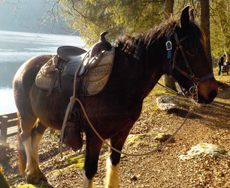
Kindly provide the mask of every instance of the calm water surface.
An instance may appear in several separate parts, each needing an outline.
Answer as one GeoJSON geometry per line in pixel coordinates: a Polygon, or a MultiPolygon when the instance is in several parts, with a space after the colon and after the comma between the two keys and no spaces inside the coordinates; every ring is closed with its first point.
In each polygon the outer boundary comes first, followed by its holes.
{"type": "Polygon", "coordinates": [[[0,114],[4,114],[14,112],[16,112],[16,108],[14,102],[12,87],[12,81],[15,74],[18,69],[21,65],[23,63],[27,60],[35,56],[43,54],[55,54],[57,49],[59,46],[68,45],[83,47],[85,43],[83,41],[80,37],[76,36],[57,35],[53,35],[32,33],[14,32],[4,31],[0,31],[0,114]]]}

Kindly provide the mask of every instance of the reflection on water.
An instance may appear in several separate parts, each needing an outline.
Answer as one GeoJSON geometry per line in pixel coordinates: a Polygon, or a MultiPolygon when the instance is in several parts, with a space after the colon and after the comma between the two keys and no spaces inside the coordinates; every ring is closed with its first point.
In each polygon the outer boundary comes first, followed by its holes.
{"type": "Polygon", "coordinates": [[[12,81],[14,76],[16,72],[20,66],[20,64],[16,63],[1,63],[0,66],[0,87],[3,88],[12,88],[12,81]]]}
{"type": "Polygon", "coordinates": [[[77,36],[54,35],[31,33],[18,32],[0,31],[0,114],[10,113],[11,112],[15,112],[16,108],[14,102],[12,87],[12,81],[15,74],[18,69],[21,65],[23,63],[29,59],[35,56],[43,54],[55,54],[57,49],[59,46],[68,45],[74,46],[83,47],[85,43],[83,42],[81,38],[77,36]]]}
{"type": "Polygon", "coordinates": [[[13,92],[12,88],[0,88],[0,114],[5,114],[9,113],[16,112],[16,109],[14,101],[13,92]]]}

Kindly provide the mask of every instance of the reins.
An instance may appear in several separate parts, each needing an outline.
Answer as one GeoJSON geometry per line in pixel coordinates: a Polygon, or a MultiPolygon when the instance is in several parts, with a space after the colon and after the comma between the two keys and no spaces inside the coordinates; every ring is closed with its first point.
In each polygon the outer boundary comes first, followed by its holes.
{"type": "Polygon", "coordinates": [[[177,45],[174,51],[174,53],[173,57],[171,56],[172,44],[171,40],[170,39],[170,35],[167,36],[166,48],[168,55],[167,53],[167,58],[170,59],[169,62],[169,74],[172,75],[173,68],[174,69],[175,69],[184,76],[188,79],[193,82],[193,86],[189,88],[189,92],[193,97],[196,102],[200,101],[199,100],[198,95],[198,86],[200,83],[205,81],[213,77],[215,77],[214,76],[213,72],[207,75],[200,78],[195,76],[190,65],[186,56],[185,53],[186,52],[181,44],[181,42],[185,40],[187,37],[187,36],[179,40],[178,37],[177,33],[175,31],[174,36],[175,40],[177,45]],[[184,60],[184,61],[189,73],[188,73],[184,71],[178,66],[176,64],[176,59],[178,52],[179,51],[180,51],[184,60]]]}
{"type": "MultiPolygon", "coordinates": [[[[139,154],[131,154],[123,152],[115,148],[101,137],[100,135],[94,127],[89,119],[87,114],[82,103],[81,102],[78,98],[71,97],[70,100],[73,105],[76,100],[79,104],[80,104],[81,108],[88,123],[94,132],[98,137],[101,141],[113,150],[120,154],[121,154],[129,156],[141,156],[148,155],[159,150],[164,147],[167,143],[171,141],[173,138],[179,131],[185,123],[188,118],[190,117],[194,110],[195,105],[193,103],[193,105],[190,109],[183,122],[182,123],[174,133],[162,144],[157,146],[152,150],[148,152],[139,154]]],[[[62,158],[62,150],[60,150],[61,156],[62,158]]],[[[62,146],[62,141],[61,144],[60,142],[61,146],[62,146]]]]}
{"type": "MultiPolygon", "coordinates": [[[[199,78],[195,77],[189,64],[185,54],[183,48],[180,43],[181,42],[187,38],[188,37],[185,37],[178,41],[178,37],[176,32],[174,35],[177,45],[176,49],[175,49],[173,57],[171,57],[172,43],[169,35],[167,36],[166,49],[168,53],[167,58],[170,59],[170,67],[169,65],[170,73],[174,68],[176,69],[182,74],[192,81],[194,84],[189,90],[189,92],[195,100],[197,103],[198,101],[198,87],[199,83],[204,81],[214,76],[213,73],[210,74],[201,78],[199,78]],[[190,74],[187,73],[181,69],[176,65],[175,64],[176,57],[178,53],[178,50],[180,50],[185,61],[185,62],[190,74]]],[[[181,125],[178,128],[171,136],[170,138],[166,140],[163,144],[157,146],[152,150],[148,152],[139,154],[131,154],[123,152],[115,148],[101,137],[91,122],[88,116],[82,103],[76,96],[76,81],[78,73],[80,69],[80,67],[79,67],[74,76],[74,80],[73,95],[70,99],[70,101],[67,107],[62,127],[59,145],[59,150],[62,158],[62,149],[64,133],[68,116],[69,116],[70,110],[73,105],[76,101],[78,102],[81,108],[88,123],[94,132],[98,137],[101,141],[117,153],[129,156],[142,156],[150,154],[157,151],[167,144],[167,143],[171,141],[174,136],[175,136],[185,123],[188,118],[190,117],[193,112],[195,107],[195,103],[193,103],[192,107],[190,107],[189,111],[181,125]]],[[[178,94],[179,93],[159,83],[158,84],[164,87],[168,90],[174,93],[178,94]]],[[[83,59],[82,64],[84,61],[83,59]]]]}
{"type": "MultiPolygon", "coordinates": [[[[171,135],[169,139],[168,139],[162,144],[157,146],[152,150],[148,152],[139,154],[131,154],[123,152],[115,148],[110,144],[102,138],[93,125],[90,120],[81,101],[76,97],[75,96],[76,84],[74,84],[73,93],[73,95],[74,96],[70,97],[70,101],[67,107],[63,123],[61,131],[60,141],[59,144],[59,149],[62,159],[62,148],[64,135],[64,131],[66,126],[67,119],[69,115],[71,108],[76,101],[78,102],[88,123],[94,132],[102,142],[108,146],[110,148],[120,154],[126,155],[129,156],[141,156],[148,155],[159,150],[169,142],[173,139],[174,135],[175,136],[185,123],[188,118],[190,117],[194,110],[195,105],[193,103],[193,105],[190,109],[183,122],[182,123],[175,132],[171,135]]],[[[76,83],[77,76],[80,69],[80,67],[76,72],[74,78],[74,83],[76,83]]],[[[174,93],[178,93],[171,89],[159,83],[158,84],[164,87],[170,91],[174,93]]],[[[84,61],[83,59],[82,63],[84,61]]]]}

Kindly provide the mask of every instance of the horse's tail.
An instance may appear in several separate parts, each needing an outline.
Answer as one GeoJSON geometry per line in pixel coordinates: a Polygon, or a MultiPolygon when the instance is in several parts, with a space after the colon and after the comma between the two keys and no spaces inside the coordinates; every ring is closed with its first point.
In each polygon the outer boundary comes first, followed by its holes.
{"type": "Polygon", "coordinates": [[[18,126],[17,138],[18,144],[18,165],[19,173],[23,176],[25,176],[26,162],[26,154],[24,146],[21,139],[20,132],[21,134],[21,129],[19,123],[18,126]]]}

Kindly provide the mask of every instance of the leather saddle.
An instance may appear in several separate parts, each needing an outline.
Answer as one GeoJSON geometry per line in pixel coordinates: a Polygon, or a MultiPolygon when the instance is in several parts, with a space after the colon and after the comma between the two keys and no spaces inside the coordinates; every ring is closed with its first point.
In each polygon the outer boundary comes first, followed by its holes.
{"type": "MultiPolygon", "coordinates": [[[[83,75],[88,71],[90,75],[91,71],[90,67],[91,68],[95,67],[102,57],[103,52],[101,51],[107,51],[111,49],[112,47],[110,43],[105,39],[105,35],[109,32],[104,32],[100,34],[100,41],[93,46],[91,51],[87,51],[83,49],[77,47],[69,46],[62,46],[57,49],[57,53],[59,58],[63,60],[67,63],[64,69],[64,71],[68,74],[74,77],[76,73],[78,77],[79,77],[83,75]]],[[[68,113],[69,117],[68,121],[66,122],[66,126],[64,132],[64,140],[62,141],[68,145],[75,151],[81,148],[83,143],[82,138],[81,132],[81,128],[78,126],[76,126],[76,120],[72,120],[71,116],[72,117],[79,117],[78,122],[79,124],[83,123],[81,121],[80,115],[80,110],[79,108],[75,108],[76,112],[74,113],[71,111],[65,113],[68,113]],[[77,116],[72,114],[76,114],[77,112],[77,116]]],[[[76,85],[77,91],[79,88],[79,81],[76,85]]],[[[80,80],[79,78],[78,81],[80,80]]]]}
{"type": "Polygon", "coordinates": [[[102,59],[106,57],[106,52],[110,51],[112,48],[111,44],[105,39],[105,35],[109,32],[103,32],[100,36],[100,41],[93,46],[92,50],[88,51],[78,47],[70,46],[62,46],[57,49],[57,55],[53,56],[48,62],[43,65],[37,75],[35,80],[36,86],[42,89],[48,90],[47,96],[50,95],[53,90],[57,91],[61,91],[61,78],[63,74],[67,74],[71,76],[75,76],[76,71],[77,73],[77,77],[85,76],[88,71],[93,72],[94,68],[100,61],[102,57],[102,59]],[[64,73],[63,71],[64,68],[64,73]]]}
{"type": "Polygon", "coordinates": [[[68,74],[72,76],[74,76],[76,71],[79,69],[78,74],[77,76],[81,76],[85,73],[88,68],[93,67],[97,63],[100,56],[100,52],[103,50],[110,50],[112,47],[110,43],[105,39],[105,35],[109,32],[106,31],[100,34],[100,41],[93,46],[91,50],[91,51],[88,52],[84,49],[72,46],[62,46],[57,49],[57,53],[60,58],[65,61],[68,62],[64,69],[64,71],[68,74]],[[87,58],[91,61],[85,61],[83,64],[82,61],[86,58],[87,58]],[[96,57],[93,59],[91,58],[96,57]]]}

